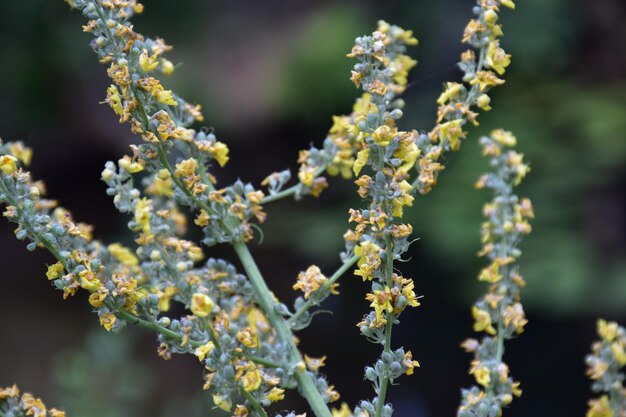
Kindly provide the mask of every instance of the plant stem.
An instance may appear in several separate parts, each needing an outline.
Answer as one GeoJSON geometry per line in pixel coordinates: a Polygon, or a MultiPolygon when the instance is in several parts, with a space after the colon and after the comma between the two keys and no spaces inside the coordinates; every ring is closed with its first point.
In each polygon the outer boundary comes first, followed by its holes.
{"type": "MultiPolygon", "coordinates": [[[[328,291],[335,282],[351,267],[358,261],[359,257],[358,256],[354,256],[343,263],[341,267],[318,289],[318,292],[323,292],[328,291]]],[[[288,324],[292,325],[297,321],[299,317],[312,307],[319,304],[319,302],[311,299],[305,302],[298,311],[296,311],[292,317],[288,320],[288,324]]]]}
{"type": "MultiPolygon", "coordinates": [[[[278,337],[289,349],[289,358],[293,366],[303,361],[302,357],[294,342],[294,337],[288,325],[286,320],[275,311],[275,303],[272,294],[267,285],[246,244],[242,242],[234,242],[233,247],[239,258],[248,276],[257,296],[257,301],[263,310],[276,332],[278,337]]],[[[308,402],[315,416],[320,417],[331,417],[330,411],[321,395],[318,391],[313,377],[304,370],[296,370],[294,376],[299,385],[301,394],[308,402]]]]}
{"type": "Polygon", "coordinates": [[[240,391],[245,398],[249,401],[252,407],[259,415],[263,417],[267,417],[267,414],[263,408],[250,393],[246,391],[242,388],[240,388],[240,391]]]}
{"type": "Polygon", "coordinates": [[[300,186],[300,184],[296,184],[296,185],[290,187],[284,190],[274,194],[265,197],[261,200],[261,204],[264,204],[276,201],[289,196],[296,194],[300,186]]]}
{"type": "MultiPolygon", "coordinates": [[[[260,204],[264,204],[276,201],[289,196],[296,194],[299,190],[302,184],[300,181],[299,183],[292,186],[284,190],[274,194],[267,196],[262,199],[260,204]]],[[[328,165],[323,165],[318,168],[315,172],[314,178],[318,177],[327,169],[328,165]]]]}

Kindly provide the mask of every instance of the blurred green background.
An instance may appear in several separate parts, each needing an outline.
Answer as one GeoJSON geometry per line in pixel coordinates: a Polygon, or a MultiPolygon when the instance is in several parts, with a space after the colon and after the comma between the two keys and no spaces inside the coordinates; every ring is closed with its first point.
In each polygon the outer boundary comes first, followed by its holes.
{"type": "MultiPolygon", "coordinates": [[[[514,56],[504,86],[493,92],[493,111],[483,115],[460,152],[449,157],[439,185],[430,195],[418,199],[408,215],[420,240],[411,248],[412,262],[402,265],[405,275],[414,277],[423,306],[405,315],[393,343],[410,348],[423,367],[389,393],[398,417],[455,415],[460,388],[472,382],[467,373],[469,358],[457,345],[471,334],[470,305],[484,287],[474,279],[483,262],[477,258],[481,205],[489,196],[473,190],[473,182],[486,168],[475,139],[498,126],[514,131],[533,170],[519,191],[533,200],[537,214],[533,232],[523,244],[523,273],[528,282],[522,298],[530,321],[525,334],[507,346],[506,357],[514,377],[521,380],[524,394],[505,414],[511,416],[583,416],[589,392],[583,360],[594,337],[595,319],[600,316],[626,323],[626,9],[623,0],[519,0],[516,12],[503,12],[504,48],[514,56]]],[[[421,44],[410,53],[421,62],[412,75],[402,127],[428,131],[434,123],[435,103],[443,82],[460,78],[455,64],[463,48],[459,41],[473,4],[471,0],[325,1],[185,1],[145,0],[146,12],[134,20],[138,32],[161,36],[176,47],[169,58],[182,64],[165,84],[203,107],[207,122],[231,148],[231,162],[218,176],[224,183],[239,178],[257,183],[269,172],[295,166],[297,151],[322,142],[333,114],[347,113],[358,93],[348,79],[351,63],[345,56],[357,35],[371,31],[380,17],[414,30],[421,44]]],[[[30,253],[13,237],[11,225],[0,223],[0,309],[3,336],[0,341],[0,387],[15,382],[75,416],[217,416],[202,390],[201,370],[194,358],[179,357],[165,363],[156,357],[154,336],[135,328],[118,335],[104,335],[83,296],[64,302],[44,278],[45,263],[52,260],[45,252],[30,253]]],[[[136,139],[102,102],[108,82],[105,70],[88,46],[90,36],[81,32],[82,15],[71,12],[62,0],[1,1],[0,6],[0,135],[5,140],[23,140],[36,151],[32,169],[36,177],[46,179],[50,193],[82,220],[96,225],[96,235],[106,242],[127,239],[124,217],[116,213],[98,176],[106,160],[117,160],[136,139]]],[[[360,205],[354,185],[336,178],[320,200],[284,201],[269,206],[263,245],[253,248],[275,292],[288,301],[295,297],[290,288],[298,272],[314,262],[330,273],[337,265],[349,208],[360,205]]],[[[342,282],[342,296],[327,303],[336,314],[319,316],[301,336],[303,349],[313,355],[328,354],[328,376],[351,405],[373,394],[362,378],[363,367],[375,359],[378,348],[360,338],[354,325],[368,308],[363,298],[367,287],[348,275],[342,282]]],[[[233,258],[228,248],[219,247],[209,254],[233,258]]],[[[300,406],[292,394],[278,409],[300,406]]]]}

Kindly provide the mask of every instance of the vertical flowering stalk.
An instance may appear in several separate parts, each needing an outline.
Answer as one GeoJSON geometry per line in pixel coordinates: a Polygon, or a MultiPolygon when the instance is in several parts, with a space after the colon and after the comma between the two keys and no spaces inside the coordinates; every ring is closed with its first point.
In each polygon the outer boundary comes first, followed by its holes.
{"type": "Polygon", "coordinates": [[[394,122],[403,115],[392,100],[395,93],[405,87],[406,75],[398,76],[399,68],[408,69],[416,64],[403,53],[408,45],[418,44],[411,32],[380,21],[378,29],[371,36],[358,37],[349,56],[358,60],[352,73],[352,81],[366,93],[363,113],[354,118],[354,124],[349,128],[356,134],[360,147],[353,168],[354,174],[360,176],[355,183],[359,186],[358,194],[369,204],[365,210],[350,210],[350,222],[358,223],[354,231],[349,231],[345,236],[348,247],[359,257],[355,274],[372,283],[371,291],[366,297],[372,309],[358,325],[362,334],[370,341],[383,346],[382,354],[373,367],[366,367],[365,378],[373,383],[376,395],[372,401],[361,401],[354,414],[358,416],[390,417],[393,411],[390,404],[384,404],[389,383],[404,374],[411,375],[415,366],[420,365],[412,359],[411,351],[405,352],[403,348],[392,350],[392,329],[405,307],[419,307],[412,279],[404,277],[394,271],[394,259],[400,259],[409,247],[408,237],[412,230],[412,226],[401,222],[404,207],[412,205],[411,186],[407,179],[418,158],[417,132],[400,132],[394,122]],[[371,175],[360,175],[364,167],[371,171],[371,175]]]}
{"type": "Polygon", "coordinates": [[[422,194],[428,193],[437,182],[438,173],[446,168],[438,161],[444,152],[458,150],[462,142],[467,136],[466,125],[478,125],[478,109],[485,111],[491,110],[490,104],[491,100],[487,93],[493,88],[506,83],[501,77],[510,63],[510,57],[500,46],[499,38],[503,35],[502,26],[497,23],[501,6],[511,9],[516,8],[512,0],[477,0],[473,11],[476,17],[470,20],[463,33],[462,42],[472,47],[462,53],[458,66],[464,72],[462,82],[446,82],[444,90],[437,99],[437,124],[430,132],[418,141],[421,154],[417,167],[419,175],[412,183],[414,190],[422,194]]]}
{"type": "Polygon", "coordinates": [[[468,339],[462,345],[466,351],[474,354],[470,370],[478,385],[462,390],[462,398],[458,417],[493,417],[501,415],[503,407],[511,403],[513,396],[521,396],[519,382],[515,382],[509,375],[509,368],[503,360],[504,341],[522,333],[527,322],[520,300],[520,291],[525,282],[519,272],[518,259],[522,252],[517,247],[523,236],[531,232],[528,220],[534,217],[533,209],[530,200],[518,197],[513,191],[530,169],[523,161],[523,155],[511,149],[516,145],[516,139],[509,131],[495,130],[491,135],[480,139],[484,156],[490,157],[490,164],[495,170],[482,176],[475,185],[480,189],[486,188],[493,193],[493,200],[484,206],[483,213],[487,220],[482,226],[481,232],[483,246],[478,256],[488,257],[490,264],[480,272],[478,279],[489,284],[488,292],[476,302],[472,309],[475,331],[487,333],[482,340],[468,339]]]}
{"type": "Polygon", "coordinates": [[[587,356],[585,360],[588,367],[587,374],[593,381],[592,390],[602,395],[589,401],[586,417],[626,417],[626,390],[623,385],[625,377],[621,370],[626,364],[626,330],[615,322],[610,322],[600,319],[597,323],[597,332],[600,339],[592,344],[592,353],[587,356]]]}

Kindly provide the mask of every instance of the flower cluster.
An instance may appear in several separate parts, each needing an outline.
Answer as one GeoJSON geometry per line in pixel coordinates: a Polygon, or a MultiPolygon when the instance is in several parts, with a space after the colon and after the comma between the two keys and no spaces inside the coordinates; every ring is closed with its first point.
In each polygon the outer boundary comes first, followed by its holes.
{"type": "Polygon", "coordinates": [[[626,364],[626,330],[615,322],[610,322],[600,319],[597,323],[597,332],[600,339],[592,345],[592,353],[586,356],[587,374],[593,381],[592,388],[594,392],[603,394],[598,398],[590,400],[587,417],[626,417],[626,390],[623,385],[625,375],[620,371],[626,364]]]}
{"type": "Polygon", "coordinates": [[[489,157],[493,172],[483,175],[476,184],[478,189],[487,188],[493,193],[493,200],[484,206],[483,213],[487,220],[482,226],[482,248],[478,256],[488,257],[490,263],[480,273],[478,279],[489,284],[488,291],[472,308],[475,331],[487,333],[482,340],[468,339],[461,345],[465,350],[474,354],[470,370],[478,385],[462,391],[462,401],[458,413],[459,417],[500,416],[503,406],[510,404],[514,396],[521,396],[520,382],[515,382],[509,375],[509,368],[503,360],[504,341],[522,333],[527,322],[520,300],[520,290],[525,284],[517,264],[521,252],[517,247],[523,236],[532,231],[528,221],[534,217],[532,203],[526,198],[520,199],[513,191],[514,186],[518,185],[530,168],[523,163],[523,156],[510,148],[516,146],[516,139],[510,132],[499,129],[492,132],[490,136],[481,138],[483,155],[489,157]]]}
{"type": "Polygon", "coordinates": [[[369,205],[363,210],[351,209],[349,221],[356,223],[356,227],[345,235],[348,250],[358,257],[356,275],[372,283],[372,291],[365,296],[372,309],[358,325],[362,334],[372,342],[383,345],[383,352],[373,367],[365,367],[365,378],[373,383],[377,397],[371,401],[361,401],[354,411],[355,415],[392,416],[392,406],[384,403],[388,384],[404,374],[412,374],[414,366],[420,366],[412,358],[411,352],[401,349],[391,350],[391,328],[405,308],[419,306],[412,280],[394,272],[393,265],[394,259],[400,259],[409,247],[408,238],[412,230],[411,225],[400,222],[405,207],[413,205],[412,186],[407,180],[420,152],[416,143],[418,135],[415,131],[408,132],[400,131],[394,122],[403,114],[392,102],[394,96],[406,87],[406,71],[416,63],[403,54],[407,45],[416,45],[417,41],[410,32],[380,21],[378,29],[370,36],[358,37],[349,57],[358,59],[350,79],[365,91],[363,113],[355,116],[349,129],[356,137],[359,147],[352,169],[357,178],[358,193],[369,205]]]}
{"type": "Polygon", "coordinates": [[[486,111],[491,110],[490,103],[489,90],[504,83],[501,78],[510,62],[510,56],[501,48],[499,39],[503,34],[501,25],[497,23],[501,5],[514,10],[515,6],[511,0],[477,0],[474,10],[476,17],[468,23],[463,34],[462,42],[472,47],[461,54],[461,61],[457,64],[464,74],[463,83],[446,81],[444,90],[438,98],[437,124],[428,134],[428,140],[423,140],[419,143],[422,156],[418,163],[419,177],[413,184],[420,193],[428,193],[436,182],[438,173],[445,168],[438,162],[443,150],[458,150],[463,139],[468,136],[465,127],[468,123],[478,125],[476,108],[486,111]]]}
{"type": "Polygon", "coordinates": [[[12,387],[0,388],[0,414],[4,416],[23,417],[31,416],[34,417],[65,417],[65,412],[54,408],[48,409],[40,398],[35,398],[32,394],[25,392],[20,397],[20,392],[17,386],[13,385],[12,387]]]}
{"type": "MultiPolygon", "coordinates": [[[[134,244],[105,244],[93,238],[91,226],[74,222],[69,212],[45,197],[45,186],[25,171],[33,153],[19,142],[0,144],[0,201],[7,206],[3,215],[18,225],[16,238],[28,241],[28,250],[44,246],[56,259],[45,274],[66,299],[83,289],[106,331],[118,331],[131,323],[158,333],[158,355],[167,360],[175,353],[193,354],[203,366],[205,385],[216,406],[238,417],[267,416],[265,408],[284,398],[285,390],[297,388],[317,417],[391,417],[393,408],[384,402],[388,385],[404,374],[411,375],[418,364],[409,350],[391,348],[392,328],[405,308],[419,306],[413,280],[396,271],[393,264],[409,250],[412,225],[401,221],[406,208],[412,206],[415,194],[429,192],[444,167],[438,160],[445,151],[458,149],[465,122],[476,122],[473,104],[488,110],[487,89],[502,82],[489,68],[501,76],[510,59],[499,47],[500,26],[496,24],[498,5],[513,7],[511,0],[478,0],[477,19],[470,23],[463,40],[479,50],[478,63],[468,51],[460,64],[470,88],[450,82],[440,100],[439,123],[430,134],[399,130],[395,122],[402,117],[403,101],[397,97],[407,88],[408,72],[417,63],[405,53],[407,46],[418,44],[411,32],[381,21],[373,35],[360,37],[348,57],[358,59],[350,80],[363,90],[350,115],[336,116],[321,149],[313,147],[299,154],[298,184],[285,189],[292,176],[289,170],[273,173],[262,182],[269,195],[242,181],[221,187],[211,170],[229,161],[228,145],[218,141],[212,129],[193,129],[191,124],[204,121],[199,106],[190,104],[165,87],[158,77],[171,75],[176,66],[164,56],[172,48],[159,38],[152,39],[135,32],[130,18],[144,9],[136,0],[66,0],[88,19],[82,30],[93,35],[91,46],[107,69],[111,81],[104,100],[123,123],[144,140],[130,147],[130,154],[106,165],[101,176],[117,210],[128,215],[134,244]],[[358,193],[368,206],[350,212],[350,221],[357,225],[345,234],[346,250],[341,256],[343,264],[328,277],[314,264],[299,274],[294,289],[304,293],[295,300],[293,313],[272,295],[246,244],[254,238],[254,229],[267,218],[262,205],[286,196],[318,195],[328,184],[322,173],[357,179],[358,193]],[[331,412],[327,403],[339,400],[339,394],[320,372],[327,357],[312,358],[299,352],[293,332],[307,326],[315,313],[309,312],[331,294],[337,294],[338,279],[356,264],[355,275],[372,284],[366,299],[372,309],[357,326],[367,339],[384,347],[380,358],[365,370],[365,378],[373,383],[377,395],[372,401],[361,401],[352,414],[346,403],[331,412]],[[204,247],[227,242],[234,250],[247,275],[222,259],[206,258],[200,245],[185,238],[188,225],[185,207],[193,212],[193,224],[202,230],[204,247]],[[187,310],[181,317],[171,317],[173,302],[187,310]]],[[[521,203],[510,234],[510,252],[495,257],[484,278],[495,285],[513,278],[501,271],[513,271],[515,234],[529,230],[523,211],[533,210],[521,203]]],[[[498,293],[484,302],[511,305],[511,311],[503,307],[502,332],[523,327],[523,313],[514,293],[498,293]]],[[[526,171],[521,159],[509,152],[507,162],[519,181],[526,171]]],[[[9,402],[42,408],[32,397],[17,399],[17,392],[6,389],[9,402]]],[[[487,240],[495,246],[499,231],[486,228],[487,240]]],[[[492,210],[517,210],[508,200],[492,210]]],[[[497,323],[496,312],[479,306],[486,313],[497,323]]],[[[26,415],[43,415],[30,407],[26,415]]]]}

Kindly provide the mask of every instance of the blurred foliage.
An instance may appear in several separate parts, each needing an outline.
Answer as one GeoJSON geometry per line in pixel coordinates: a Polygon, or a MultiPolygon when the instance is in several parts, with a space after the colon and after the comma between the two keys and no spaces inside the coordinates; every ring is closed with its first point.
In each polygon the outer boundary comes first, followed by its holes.
{"type": "Polygon", "coordinates": [[[129,417],[139,415],[142,408],[154,389],[154,375],[151,368],[135,358],[132,351],[136,346],[136,339],[130,331],[117,335],[112,335],[99,328],[89,333],[83,345],[77,349],[64,352],[56,358],[54,366],[54,376],[58,391],[56,401],[63,406],[68,415],[99,417],[129,417]]]}

